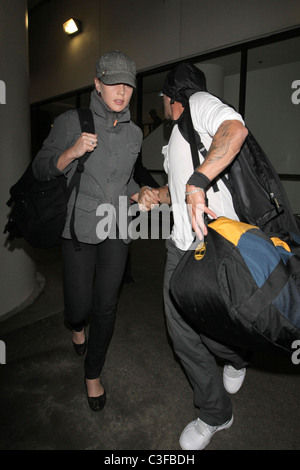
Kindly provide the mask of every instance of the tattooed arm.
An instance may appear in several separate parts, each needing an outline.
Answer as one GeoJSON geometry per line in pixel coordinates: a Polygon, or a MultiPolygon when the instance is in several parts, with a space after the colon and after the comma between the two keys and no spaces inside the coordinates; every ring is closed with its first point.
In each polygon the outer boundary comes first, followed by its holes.
{"type": "Polygon", "coordinates": [[[233,160],[240,150],[243,143],[247,136],[248,131],[244,125],[238,120],[229,120],[223,122],[218,129],[213,139],[205,160],[197,169],[197,171],[201,172],[211,181],[223,171],[233,160]]]}
{"type": "MultiPolygon", "coordinates": [[[[243,143],[247,136],[248,132],[245,126],[239,120],[227,120],[220,125],[213,139],[205,160],[197,169],[196,171],[203,175],[203,179],[207,181],[212,181],[231,163],[240,150],[243,143]]],[[[188,205],[192,225],[195,232],[200,239],[207,234],[207,229],[203,220],[203,213],[206,213],[214,218],[217,218],[216,214],[205,205],[205,191],[192,192],[197,189],[197,185],[187,185],[187,192],[192,194],[187,195],[186,201],[188,205]]]]}

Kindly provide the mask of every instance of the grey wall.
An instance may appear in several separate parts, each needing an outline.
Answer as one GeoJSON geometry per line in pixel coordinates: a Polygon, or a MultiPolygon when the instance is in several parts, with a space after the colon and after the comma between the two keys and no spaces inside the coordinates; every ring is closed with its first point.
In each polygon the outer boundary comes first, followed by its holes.
{"type": "Polygon", "coordinates": [[[94,81],[94,65],[100,53],[100,0],[50,0],[49,2],[44,2],[29,15],[30,99],[31,103],[37,101],[89,85],[94,81]],[[83,24],[83,33],[70,39],[63,31],[63,23],[71,17],[79,18],[83,24]]]}
{"type": "MultiPolygon", "coordinates": [[[[115,48],[121,49],[136,60],[138,71],[143,71],[187,57],[197,56],[203,53],[289,29],[300,25],[300,1],[296,0],[143,0],[113,0],[47,0],[29,16],[30,86],[30,101],[35,102],[83,87],[93,83],[95,62],[102,53],[115,48]],[[71,16],[79,18],[83,24],[83,33],[73,38],[66,37],[62,29],[62,23],[71,16]]],[[[246,114],[247,125],[252,129],[274,164],[279,173],[300,173],[299,145],[299,107],[291,102],[291,82],[300,78],[299,62],[284,63],[274,67],[266,63],[276,50],[271,46],[264,51],[263,64],[259,70],[255,65],[248,76],[247,87],[246,114]]],[[[234,53],[231,58],[226,58],[224,80],[224,98],[238,107],[239,67],[234,74],[227,71],[231,63],[240,63],[234,53]]],[[[160,152],[161,144],[158,132],[145,140],[143,153],[147,166],[152,169],[163,169],[160,152]]],[[[285,183],[295,212],[300,212],[299,182],[285,183]]],[[[154,107],[163,114],[153,93],[144,94],[144,116],[154,107]]],[[[251,67],[258,57],[255,50],[250,58],[251,67]]]]}
{"type": "Polygon", "coordinates": [[[0,173],[1,177],[0,194],[0,221],[1,225],[0,246],[0,316],[16,310],[21,305],[30,297],[36,295],[36,269],[27,250],[23,250],[23,243],[14,243],[14,250],[7,241],[7,235],[3,235],[3,229],[8,220],[10,211],[5,204],[9,197],[9,188],[21,175],[30,161],[30,134],[29,101],[28,97],[29,91],[27,35],[26,24],[26,0],[12,0],[8,1],[0,0],[0,78],[6,85],[6,99],[0,105],[0,126],[1,130],[0,149],[0,173]]]}
{"type": "Polygon", "coordinates": [[[51,0],[44,3],[29,16],[31,103],[88,85],[93,81],[95,61],[102,53],[115,48],[120,49],[132,56],[136,62],[139,71],[201,53],[290,28],[299,24],[300,14],[300,2],[296,0],[155,0],[148,1],[141,0],[83,0],[51,0]],[[62,25],[71,15],[82,20],[84,29],[82,34],[71,39],[64,35],[62,25]]]}

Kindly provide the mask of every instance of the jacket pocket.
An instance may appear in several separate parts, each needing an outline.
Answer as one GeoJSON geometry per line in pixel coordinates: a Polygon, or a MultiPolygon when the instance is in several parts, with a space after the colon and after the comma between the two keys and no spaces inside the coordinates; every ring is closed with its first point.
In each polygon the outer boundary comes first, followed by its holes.
{"type": "MultiPolygon", "coordinates": [[[[99,200],[84,194],[79,193],[75,203],[75,232],[78,237],[83,236],[87,236],[92,239],[96,237],[96,223],[97,225],[96,211],[99,204],[99,200]]],[[[70,220],[73,209],[72,205],[69,210],[67,226],[70,226],[70,220]]]]}
{"type": "Polygon", "coordinates": [[[136,162],[138,155],[140,151],[140,146],[138,143],[130,142],[132,143],[128,143],[124,149],[124,151],[123,155],[120,155],[120,159],[117,171],[120,176],[121,181],[128,182],[129,179],[132,174],[134,166],[136,162]]]}
{"type": "Polygon", "coordinates": [[[139,154],[141,146],[139,145],[141,144],[135,143],[129,143],[128,142],[127,147],[131,153],[135,155],[136,157],[139,154]]]}
{"type": "Polygon", "coordinates": [[[83,211],[88,213],[93,211],[94,210],[96,211],[97,208],[99,203],[98,200],[90,196],[83,194],[79,193],[75,204],[76,209],[79,209],[83,211]]]}

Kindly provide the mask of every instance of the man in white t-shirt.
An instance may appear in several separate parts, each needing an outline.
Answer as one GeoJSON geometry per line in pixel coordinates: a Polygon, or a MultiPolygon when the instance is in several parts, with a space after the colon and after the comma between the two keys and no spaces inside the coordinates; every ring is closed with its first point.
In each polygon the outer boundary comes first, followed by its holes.
{"type": "Polygon", "coordinates": [[[203,218],[204,214],[211,218],[223,216],[238,220],[233,205],[231,195],[223,181],[218,177],[233,160],[239,151],[248,133],[241,116],[235,111],[207,92],[205,76],[198,68],[190,64],[182,63],[168,74],[163,87],[165,117],[175,121],[168,145],[163,148],[165,170],[168,175],[168,186],[159,189],[159,198],[161,203],[172,203],[174,224],[170,238],[166,243],[167,249],[167,258],[164,283],[164,301],[168,332],[173,342],[175,352],[180,359],[194,390],[194,402],[199,411],[199,418],[187,425],[180,437],[181,448],[185,450],[201,450],[207,445],[215,432],[230,427],[233,421],[231,398],[228,393],[236,393],[242,384],[245,377],[248,353],[244,351],[235,351],[195,332],[183,319],[174,305],[169,293],[170,279],[177,265],[184,254],[191,246],[196,232],[200,240],[208,232],[203,218]],[[194,171],[190,147],[180,131],[177,122],[189,109],[195,131],[199,133],[201,140],[207,151],[205,160],[199,152],[200,166],[194,171]],[[226,362],[222,379],[214,356],[222,357],[226,362]],[[209,202],[206,206],[205,196],[209,202]]]}

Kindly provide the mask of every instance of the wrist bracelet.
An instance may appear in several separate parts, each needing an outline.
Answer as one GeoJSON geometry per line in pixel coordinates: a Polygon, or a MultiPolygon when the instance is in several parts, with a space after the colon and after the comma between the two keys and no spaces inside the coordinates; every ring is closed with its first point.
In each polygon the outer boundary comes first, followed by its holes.
{"type": "Polygon", "coordinates": [[[202,188],[197,188],[191,191],[186,192],[185,194],[186,196],[189,195],[193,194],[199,191],[201,191],[205,192],[206,191],[202,188]]]}

